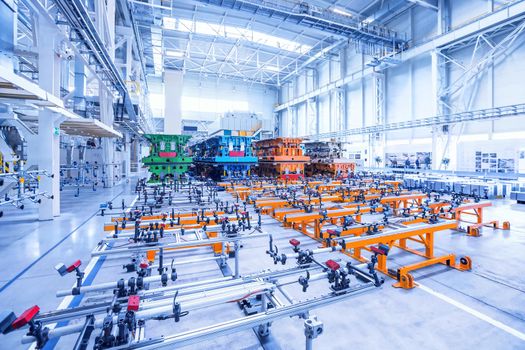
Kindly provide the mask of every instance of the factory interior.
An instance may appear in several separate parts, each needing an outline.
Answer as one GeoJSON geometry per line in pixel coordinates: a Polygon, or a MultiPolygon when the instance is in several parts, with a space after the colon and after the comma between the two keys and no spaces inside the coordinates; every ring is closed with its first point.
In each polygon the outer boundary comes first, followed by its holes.
{"type": "Polygon", "coordinates": [[[0,281],[0,350],[37,349],[53,350],[194,349],[243,350],[450,349],[525,350],[525,158],[525,0],[0,0],[0,281]]]}

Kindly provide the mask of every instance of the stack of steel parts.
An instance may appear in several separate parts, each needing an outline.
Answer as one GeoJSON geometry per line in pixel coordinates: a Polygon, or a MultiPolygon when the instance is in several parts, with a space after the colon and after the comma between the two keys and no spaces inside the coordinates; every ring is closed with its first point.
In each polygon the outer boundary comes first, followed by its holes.
{"type": "Polygon", "coordinates": [[[310,163],[306,164],[305,169],[305,175],[311,177],[321,175],[326,176],[326,175],[339,178],[350,176],[355,170],[355,163],[348,159],[343,158],[343,151],[341,142],[325,141],[311,141],[303,143],[306,156],[310,157],[310,163]]]}
{"type": "Polygon", "coordinates": [[[191,146],[196,175],[201,176],[215,180],[226,179],[236,179],[243,178],[250,176],[252,168],[256,165],[258,160],[252,149],[252,137],[234,135],[229,131],[223,130],[224,135],[215,135],[205,139],[191,146]]]}
{"type": "Polygon", "coordinates": [[[259,159],[258,172],[260,176],[264,176],[290,180],[296,180],[304,177],[305,164],[309,162],[310,158],[304,155],[301,144],[302,138],[288,138],[280,137],[278,138],[261,140],[254,143],[256,154],[259,159]]]}
{"type": "Polygon", "coordinates": [[[142,159],[143,164],[147,167],[151,175],[150,182],[158,182],[179,177],[187,172],[192,162],[192,158],[188,153],[186,145],[191,136],[185,135],[163,135],[149,134],[144,136],[151,142],[150,155],[142,159]]]}

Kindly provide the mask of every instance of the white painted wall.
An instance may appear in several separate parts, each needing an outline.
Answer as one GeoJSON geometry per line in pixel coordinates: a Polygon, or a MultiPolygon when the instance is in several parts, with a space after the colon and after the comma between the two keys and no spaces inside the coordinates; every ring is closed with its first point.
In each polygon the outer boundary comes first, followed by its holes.
{"type": "Polygon", "coordinates": [[[182,97],[182,115],[183,119],[203,120],[214,120],[225,112],[230,111],[242,111],[260,113],[265,119],[269,119],[273,118],[273,109],[277,101],[278,94],[276,89],[262,85],[221,79],[204,79],[187,75],[184,77],[182,97]]]}

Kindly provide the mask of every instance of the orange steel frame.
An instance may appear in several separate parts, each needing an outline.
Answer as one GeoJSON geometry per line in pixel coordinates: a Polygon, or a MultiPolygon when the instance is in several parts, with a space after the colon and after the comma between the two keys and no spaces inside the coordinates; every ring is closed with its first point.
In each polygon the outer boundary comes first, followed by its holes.
{"type": "MultiPolygon", "coordinates": [[[[195,245],[178,248],[164,248],[165,251],[184,250],[198,248],[207,246],[211,247],[213,252],[215,255],[228,254],[230,251],[230,244],[224,244],[221,242],[216,243],[196,242],[195,245]]],[[[152,247],[153,249],[146,251],[147,260],[152,264],[155,260],[156,254],[160,249],[152,247]]],[[[218,232],[214,231],[207,231],[205,233],[208,239],[218,238],[218,232]]]]}
{"type": "MultiPolygon", "coordinates": [[[[198,219],[198,216],[184,217],[181,216],[179,225],[175,225],[171,226],[165,222],[159,222],[159,226],[164,225],[165,231],[169,231],[174,229],[185,228],[200,228],[206,225],[206,217],[203,221],[202,217],[198,219]]],[[[117,225],[117,231],[131,231],[135,229],[135,223],[131,223],[124,228],[120,225],[117,225]]],[[[104,232],[115,231],[115,223],[105,223],[104,226],[104,232]]],[[[146,222],[139,224],[140,228],[146,228],[150,227],[150,222],[146,222]]],[[[210,223],[214,223],[215,217],[206,216],[210,219],[210,223]]],[[[228,220],[231,221],[237,221],[237,217],[229,217],[228,220]]]]}
{"type": "Polygon", "coordinates": [[[459,270],[470,270],[472,266],[472,262],[469,257],[462,257],[459,264],[456,263],[456,256],[453,254],[448,254],[441,256],[434,256],[434,236],[436,232],[456,228],[457,223],[453,222],[440,225],[426,225],[423,227],[397,233],[394,231],[392,234],[384,236],[379,235],[363,237],[355,241],[350,240],[345,243],[345,247],[343,253],[359,261],[364,262],[369,261],[362,255],[362,251],[370,251],[370,246],[380,244],[388,245],[390,249],[395,248],[423,257],[426,260],[416,263],[398,268],[395,275],[387,266],[387,255],[378,255],[377,270],[399,281],[394,286],[408,289],[413,288],[417,285],[414,281],[414,277],[409,272],[429,266],[437,264],[443,264],[459,270]],[[407,242],[419,243],[424,247],[424,252],[408,247],[407,242]]]}
{"type": "Polygon", "coordinates": [[[262,176],[270,176],[279,177],[282,179],[294,180],[295,181],[299,179],[304,177],[304,163],[300,162],[287,161],[275,162],[266,162],[260,161],[256,167],[256,171],[262,176]]]}
{"type": "MultiPolygon", "coordinates": [[[[167,213],[152,215],[145,215],[140,217],[140,221],[157,220],[170,219],[171,217],[171,213],[167,213]]],[[[174,215],[176,215],[174,219],[178,217],[184,218],[189,217],[195,216],[201,212],[198,213],[194,211],[194,212],[177,213],[174,215]]],[[[215,214],[219,215],[223,215],[225,213],[222,211],[214,211],[208,210],[203,213],[207,216],[215,214]]],[[[110,222],[118,222],[125,221],[127,220],[121,217],[112,217],[110,222]]]]}
{"type": "MultiPolygon", "coordinates": [[[[272,212],[268,213],[273,216],[276,220],[280,221],[284,221],[284,217],[289,214],[304,213],[304,208],[299,208],[291,207],[289,208],[275,208],[272,212]]],[[[363,203],[354,202],[352,203],[342,203],[344,204],[328,203],[333,205],[325,208],[328,210],[342,209],[351,208],[364,207],[363,203]]],[[[313,208],[313,210],[318,210],[318,208],[313,208]]]]}
{"type": "Polygon", "coordinates": [[[328,175],[335,176],[339,175],[344,177],[350,172],[355,172],[355,163],[351,162],[344,162],[322,163],[313,163],[313,162],[306,165],[305,170],[305,174],[308,176],[313,176],[321,174],[324,175],[328,175]]]}
{"type": "MultiPolygon", "coordinates": [[[[495,220],[489,221],[484,221],[483,214],[483,209],[492,206],[491,202],[486,201],[482,202],[467,202],[454,209],[450,218],[455,220],[459,223],[460,222],[467,223],[467,233],[469,236],[480,237],[480,228],[484,226],[497,229],[510,230],[510,221],[504,221],[502,226],[500,226],[499,221],[495,220]],[[463,216],[473,217],[475,221],[465,220],[463,216]]],[[[448,217],[445,213],[444,217],[448,217]]]]}
{"type": "MultiPolygon", "coordinates": [[[[361,222],[361,215],[369,213],[373,210],[369,207],[364,207],[360,208],[348,208],[332,210],[326,210],[326,218],[318,212],[290,214],[284,217],[283,222],[285,227],[291,227],[314,239],[319,240],[322,238],[321,234],[321,230],[324,224],[332,224],[334,225],[341,224],[345,216],[353,215],[356,222],[361,222]]],[[[382,208],[377,208],[378,213],[382,211],[382,208]]]]}
{"type": "MultiPolygon", "coordinates": [[[[380,204],[389,204],[394,210],[402,208],[409,208],[413,204],[421,205],[423,198],[427,198],[425,194],[409,194],[407,195],[384,197],[380,200],[380,204]]],[[[270,200],[261,199],[256,201],[256,207],[260,208],[262,213],[271,214],[275,212],[275,209],[290,206],[290,202],[288,200],[280,199],[268,199],[270,200]]],[[[342,196],[322,196],[321,199],[317,197],[312,197],[311,202],[306,204],[318,204],[320,200],[325,202],[355,203],[352,197],[346,197],[343,201],[342,196]]],[[[380,194],[371,194],[369,195],[365,195],[365,200],[368,200],[380,198],[380,194]]],[[[298,201],[307,201],[308,197],[302,196],[297,198],[298,201]]],[[[360,203],[356,203],[357,206],[360,203]]],[[[345,206],[347,205],[343,204],[341,205],[345,206]]]]}
{"type": "MultiPolygon", "coordinates": [[[[415,227],[412,229],[388,232],[383,235],[375,235],[360,237],[345,241],[344,246],[343,253],[361,262],[368,262],[369,260],[362,255],[363,251],[371,252],[370,246],[381,244],[387,245],[390,249],[395,248],[423,257],[426,260],[420,262],[400,267],[396,270],[388,269],[387,262],[388,255],[378,255],[377,270],[386,275],[399,281],[392,286],[408,289],[414,288],[417,284],[410,272],[416,270],[436,264],[444,264],[450,267],[463,271],[471,269],[472,263],[470,257],[462,257],[457,264],[455,254],[448,254],[441,256],[434,256],[434,237],[436,232],[456,228],[457,223],[453,222],[445,222],[447,223],[427,225],[423,227],[415,227]],[[412,242],[416,244],[420,244],[425,250],[421,251],[408,247],[407,242],[412,242]]],[[[337,245],[334,241],[331,245],[337,245]]]]}
{"type": "Polygon", "coordinates": [[[426,199],[428,195],[420,193],[415,194],[409,194],[397,196],[385,197],[380,200],[380,204],[389,204],[392,209],[407,208],[411,207],[412,205],[421,206],[424,199],[426,199]]]}

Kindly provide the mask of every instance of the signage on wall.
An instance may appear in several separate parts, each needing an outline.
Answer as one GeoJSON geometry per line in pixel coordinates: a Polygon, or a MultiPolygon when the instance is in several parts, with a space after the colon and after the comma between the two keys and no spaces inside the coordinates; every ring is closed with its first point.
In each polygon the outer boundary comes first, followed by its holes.
{"type": "MultiPolygon", "coordinates": [[[[494,152],[489,152],[475,151],[475,171],[478,172],[505,173],[510,173],[515,172],[515,159],[511,158],[498,158],[498,154],[494,152]]],[[[520,168],[521,166],[521,150],[520,152],[520,168]]]]}

